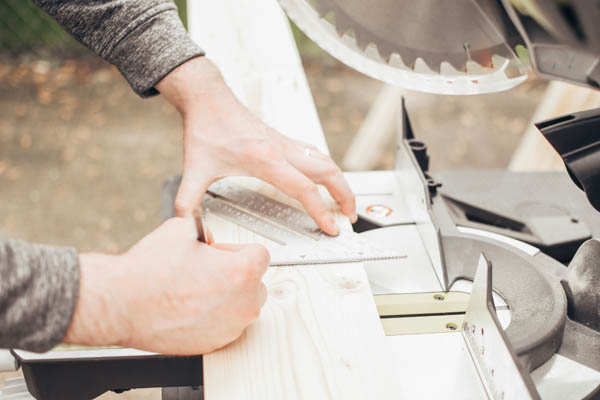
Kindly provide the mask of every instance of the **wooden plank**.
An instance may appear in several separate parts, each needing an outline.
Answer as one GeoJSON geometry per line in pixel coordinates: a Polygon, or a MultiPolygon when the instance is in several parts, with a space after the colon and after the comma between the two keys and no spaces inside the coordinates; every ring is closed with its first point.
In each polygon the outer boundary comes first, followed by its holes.
{"type": "Polygon", "coordinates": [[[270,268],[265,279],[269,292],[269,297],[258,321],[250,326],[239,340],[219,351],[205,356],[205,395],[208,400],[231,399],[355,399],[399,397],[400,393],[393,375],[394,367],[386,352],[383,329],[375,311],[375,307],[365,272],[359,264],[346,265],[312,266],[307,268],[291,267],[270,268]]]}
{"type": "MultiPolygon", "coordinates": [[[[395,369],[384,345],[385,337],[362,264],[270,268],[264,279],[270,295],[259,317],[239,339],[225,348],[205,356],[204,363],[205,396],[208,400],[233,399],[292,399],[297,398],[320,399],[336,398],[353,399],[399,397],[398,380],[392,377],[395,369]]],[[[195,0],[188,3],[190,33],[219,67],[228,83],[241,101],[273,127],[293,138],[314,144],[322,151],[327,151],[323,133],[288,23],[276,0],[223,0],[219,1],[195,0]]],[[[273,243],[214,215],[208,215],[206,221],[218,242],[257,242],[269,246],[273,243]]],[[[239,178],[237,183],[300,208],[297,202],[288,198],[272,187],[257,180],[239,178]]],[[[338,211],[333,199],[327,198],[341,229],[350,229],[349,221],[338,211]]]]}
{"type": "Polygon", "coordinates": [[[191,37],[206,51],[208,57],[216,63],[228,84],[240,100],[267,123],[282,133],[295,139],[314,144],[324,153],[328,152],[321,125],[288,21],[276,0],[194,0],[188,2],[188,24],[191,37]]]}
{"type": "MultiPolygon", "coordinates": [[[[209,400],[232,399],[291,399],[295,398],[322,399],[355,399],[400,397],[399,380],[394,377],[394,360],[386,349],[385,336],[366,275],[361,264],[343,264],[296,267],[270,267],[264,279],[269,295],[260,317],[238,340],[221,350],[204,356],[205,397],[209,400]]],[[[218,242],[257,242],[268,246],[277,244],[209,213],[206,220],[218,242]]],[[[252,178],[235,178],[237,183],[299,208],[298,203],[284,195],[271,186],[252,178]]],[[[326,196],[340,226],[349,230],[346,218],[338,212],[335,203],[326,196]]]]}

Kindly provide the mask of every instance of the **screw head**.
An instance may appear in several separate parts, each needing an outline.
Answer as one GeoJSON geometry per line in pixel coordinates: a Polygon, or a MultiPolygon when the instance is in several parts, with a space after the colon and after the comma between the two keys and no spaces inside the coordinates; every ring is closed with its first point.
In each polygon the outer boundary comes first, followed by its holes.
{"type": "Polygon", "coordinates": [[[450,330],[451,331],[455,331],[459,328],[458,327],[455,323],[450,322],[446,324],[446,329],[450,330]]]}

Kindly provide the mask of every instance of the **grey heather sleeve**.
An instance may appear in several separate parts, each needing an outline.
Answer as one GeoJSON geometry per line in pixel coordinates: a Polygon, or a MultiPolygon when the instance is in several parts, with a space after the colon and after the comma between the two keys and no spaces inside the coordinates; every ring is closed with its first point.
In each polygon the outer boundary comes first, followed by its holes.
{"type": "Polygon", "coordinates": [[[39,352],[47,351],[62,341],[70,324],[77,299],[80,273],[77,253],[75,249],[34,244],[13,240],[4,240],[0,238],[0,348],[16,348],[39,352]]]}
{"type": "Polygon", "coordinates": [[[136,92],[143,97],[159,94],[154,87],[161,79],[178,66],[192,58],[203,55],[203,51],[190,39],[177,13],[177,9],[172,0],[32,0],[43,9],[79,41],[103,58],[116,66],[136,92]]]}

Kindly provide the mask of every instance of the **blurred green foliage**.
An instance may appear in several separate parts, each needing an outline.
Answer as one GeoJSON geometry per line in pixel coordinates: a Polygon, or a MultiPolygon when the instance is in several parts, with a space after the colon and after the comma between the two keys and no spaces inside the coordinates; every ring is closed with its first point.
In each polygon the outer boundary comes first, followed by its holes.
{"type": "Polygon", "coordinates": [[[293,34],[298,48],[301,54],[304,58],[313,59],[317,59],[323,57],[324,51],[319,47],[309,38],[290,20],[291,25],[293,34]]]}

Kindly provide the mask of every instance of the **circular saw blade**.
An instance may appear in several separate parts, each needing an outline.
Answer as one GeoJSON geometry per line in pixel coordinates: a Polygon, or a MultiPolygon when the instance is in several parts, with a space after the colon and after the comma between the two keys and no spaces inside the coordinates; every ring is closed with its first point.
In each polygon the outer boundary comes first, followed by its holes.
{"type": "Polygon", "coordinates": [[[514,86],[526,78],[525,68],[512,49],[519,35],[510,23],[502,7],[494,0],[456,0],[450,1],[428,0],[411,1],[405,0],[279,0],[292,20],[321,47],[343,62],[373,77],[405,88],[437,93],[466,94],[504,90],[514,86]]]}

